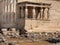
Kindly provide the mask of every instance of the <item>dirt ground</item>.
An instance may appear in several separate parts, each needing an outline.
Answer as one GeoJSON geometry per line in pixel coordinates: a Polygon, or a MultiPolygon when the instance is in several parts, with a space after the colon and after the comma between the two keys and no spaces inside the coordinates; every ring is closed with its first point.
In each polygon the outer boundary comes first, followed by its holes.
{"type": "MultiPolygon", "coordinates": [[[[52,45],[50,43],[44,42],[22,42],[18,43],[13,43],[13,45],[52,45]]],[[[9,45],[7,44],[0,44],[1,45],[9,45]]]]}
{"type": "Polygon", "coordinates": [[[14,45],[52,45],[48,42],[44,41],[34,41],[22,38],[7,38],[7,41],[4,43],[0,44],[1,45],[8,45],[10,43],[14,45]]]}
{"type": "Polygon", "coordinates": [[[49,43],[45,42],[23,42],[16,44],[17,45],[51,45],[49,43]]]}
{"type": "Polygon", "coordinates": [[[45,41],[34,42],[26,39],[9,39],[10,43],[11,42],[15,45],[50,45],[50,43],[45,41]],[[12,42],[12,41],[13,41],[14,42],[12,42]]]}

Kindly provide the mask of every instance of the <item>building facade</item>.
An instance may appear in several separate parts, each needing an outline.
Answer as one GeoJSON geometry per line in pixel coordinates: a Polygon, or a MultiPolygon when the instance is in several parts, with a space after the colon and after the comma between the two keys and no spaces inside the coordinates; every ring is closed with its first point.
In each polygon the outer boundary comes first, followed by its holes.
{"type": "Polygon", "coordinates": [[[40,0],[32,0],[34,1],[30,0],[3,0],[2,2],[1,0],[1,5],[0,10],[1,8],[1,13],[0,18],[1,16],[0,23],[1,27],[4,28],[16,28],[21,30],[25,30],[24,29],[28,32],[40,32],[44,31],[42,32],[47,31],[59,31],[60,27],[59,29],[60,25],[60,21],[59,18],[60,20],[59,16],[60,18],[59,14],[60,14],[59,6],[60,8],[59,3],[60,5],[59,1],[47,0],[42,0],[44,1],[40,0]]]}
{"type": "MultiPolygon", "coordinates": [[[[31,31],[35,30],[35,28],[40,28],[39,26],[41,25],[39,25],[40,24],[40,21],[49,21],[49,9],[50,9],[51,4],[48,4],[48,3],[35,3],[35,2],[24,1],[24,2],[18,3],[18,6],[19,7],[17,11],[18,13],[17,14],[18,15],[18,19],[20,20],[18,22],[21,21],[20,26],[18,26],[20,28],[21,27],[21,28],[24,27],[27,30],[29,31],[30,30],[31,31]],[[23,22],[22,22],[23,21],[23,22]],[[39,24],[38,24],[39,23],[39,24]]],[[[38,29],[36,29],[37,31],[38,29]]],[[[19,22],[18,25],[19,25],[19,22]]]]}

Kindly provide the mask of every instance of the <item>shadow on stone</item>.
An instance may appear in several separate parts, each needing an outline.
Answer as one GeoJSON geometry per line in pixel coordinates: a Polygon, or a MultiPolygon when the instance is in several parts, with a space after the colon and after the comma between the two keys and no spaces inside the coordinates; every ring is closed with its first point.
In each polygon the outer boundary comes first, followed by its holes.
{"type": "Polygon", "coordinates": [[[59,39],[55,39],[51,38],[51,39],[44,40],[50,43],[59,43],[60,41],[59,39]]]}
{"type": "Polygon", "coordinates": [[[19,29],[19,35],[27,37],[27,32],[26,34],[27,31],[23,28],[21,29],[19,29]]]}

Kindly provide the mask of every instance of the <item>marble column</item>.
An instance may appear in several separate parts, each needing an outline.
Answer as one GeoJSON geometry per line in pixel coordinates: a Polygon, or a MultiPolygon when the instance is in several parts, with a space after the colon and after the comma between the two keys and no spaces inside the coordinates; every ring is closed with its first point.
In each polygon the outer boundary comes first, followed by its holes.
{"type": "Polygon", "coordinates": [[[16,6],[17,0],[13,0],[14,4],[14,17],[15,15],[14,21],[16,22],[17,17],[16,12],[16,6]]]}
{"type": "Polygon", "coordinates": [[[36,13],[35,7],[33,7],[33,19],[35,19],[36,13]]]}
{"type": "Polygon", "coordinates": [[[49,9],[48,7],[47,16],[47,20],[49,20],[49,9]]]}
{"type": "Polygon", "coordinates": [[[14,9],[13,0],[11,0],[10,3],[10,7],[11,19],[11,23],[13,23],[13,13],[14,9]]]}
{"type": "Polygon", "coordinates": [[[29,17],[28,16],[28,7],[26,5],[25,10],[25,18],[29,17]]]}
{"type": "Polygon", "coordinates": [[[4,14],[5,16],[5,1],[3,0],[3,11],[2,20],[2,25],[4,22],[3,21],[5,21],[4,17],[5,18],[4,14]]]}
{"type": "Polygon", "coordinates": [[[48,20],[49,16],[48,14],[49,12],[48,8],[45,8],[44,13],[44,20],[48,20]]]}
{"type": "Polygon", "coordinates": [[[39,19],[41,19],[41,8],[39,14],[39,19]]]}
{"type": "Polygon", "coordinates": [[[41,11],[40,9],[41,15],[41,21],[43,18],[43,8],[41,6],[41,11]]]}

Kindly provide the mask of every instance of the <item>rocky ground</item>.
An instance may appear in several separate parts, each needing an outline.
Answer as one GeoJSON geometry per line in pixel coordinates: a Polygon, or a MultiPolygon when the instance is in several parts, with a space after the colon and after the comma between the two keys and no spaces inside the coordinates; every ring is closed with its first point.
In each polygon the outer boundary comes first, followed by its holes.
{"type": "Polygon", "coordinates": [[[48,40],[52,38],[53,39],[59,39],[60,41],[60,33],[57,33],[53,32],[55,33],[50,33],[44,32],[38,33],[34,32],[36,33],[27,33],[27,35],[25,34],[21,35],[17,35],[14,33],[10,33],[6,35],[2,34],[0,34],[0,45],[51,45],[51,43],[47,41],[44,40],[48,40]]]}

